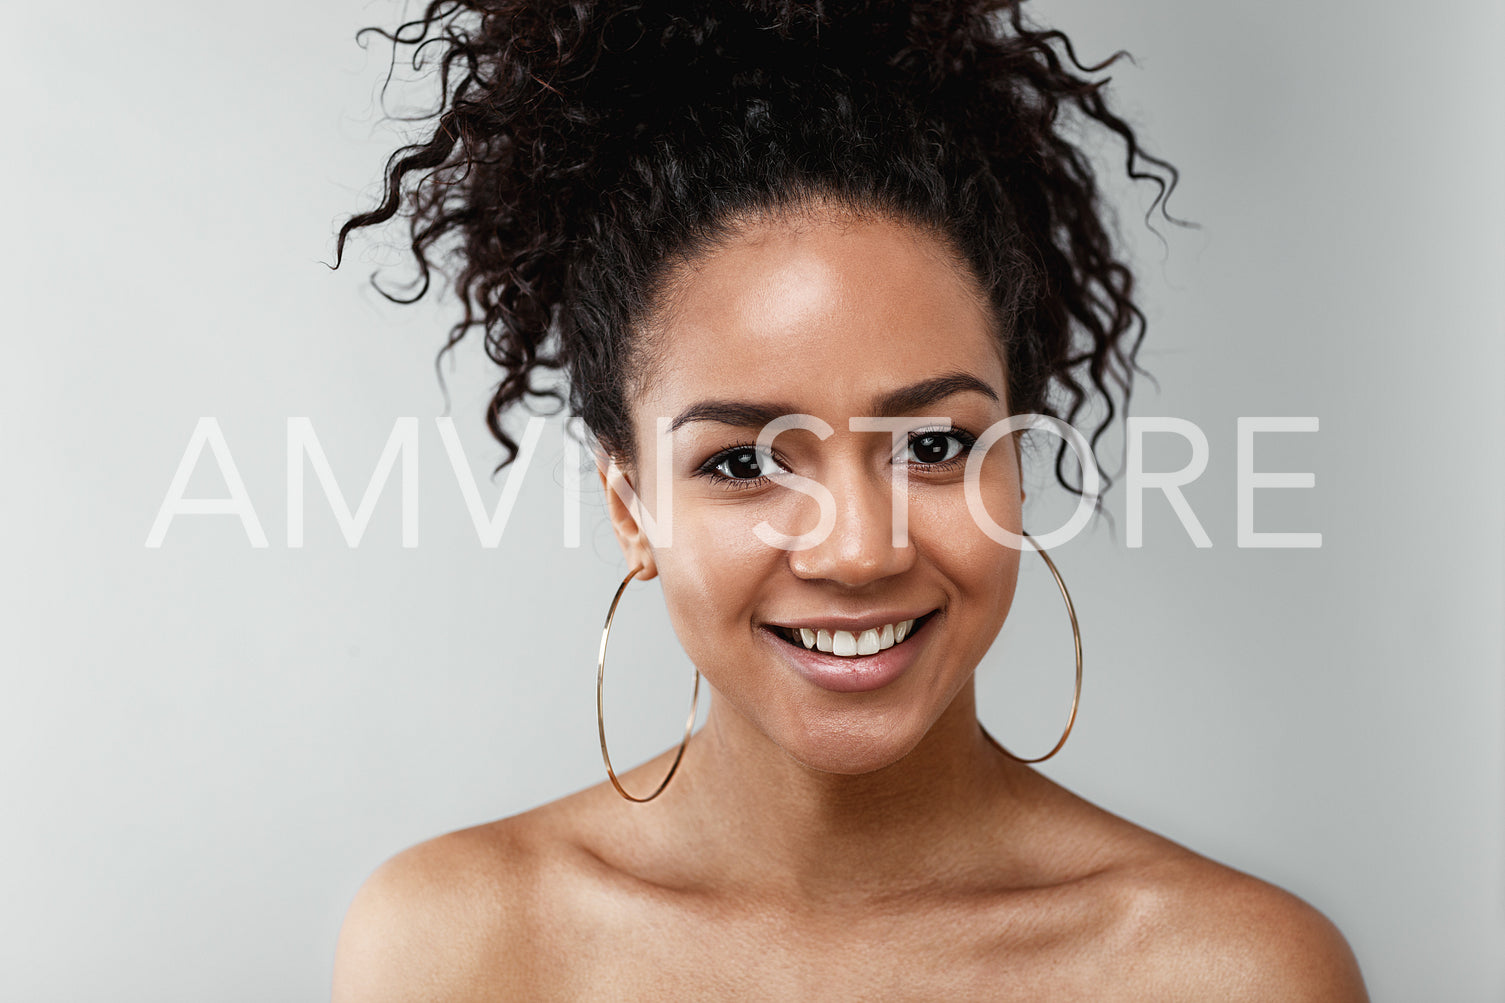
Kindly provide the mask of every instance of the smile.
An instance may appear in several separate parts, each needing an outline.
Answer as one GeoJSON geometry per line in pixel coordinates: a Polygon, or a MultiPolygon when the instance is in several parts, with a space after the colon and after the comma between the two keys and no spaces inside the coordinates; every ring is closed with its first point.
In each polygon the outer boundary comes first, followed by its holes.
{"type": "Polygon", "coordinates": [[[853,630],[831,630],[809,627],[772,626],[773,631],[788,643],[812,650],[846,658],[873,655],[901,643],[915,631],[917,625],[923,624],[932,614],[853,630]]]}

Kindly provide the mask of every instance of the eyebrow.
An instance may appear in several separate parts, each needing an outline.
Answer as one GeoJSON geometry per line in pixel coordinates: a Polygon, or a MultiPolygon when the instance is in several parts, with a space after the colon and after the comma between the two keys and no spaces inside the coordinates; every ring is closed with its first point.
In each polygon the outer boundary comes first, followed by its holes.
{"type": "Polygon", "coordinates": [[[927,408],[946,398],[960,393],[973,392],[984,396],[995,403],[1000,401],[998,393],[983,380],[964,372],[952,372],[911,385],[889,393],[876,402],[876,417],[899,417],[927,408]]]}
{"type": "MultiPolygon", "coordinates": [[[[874,405],[875,417],[898,417],[922,410],[956,394],[969,392],[979,394],[996,403],[1000,400],[998,393],[983,380],[964,372],[952,372],[897,389],[878,399],[874,405]]],[[[694,421],[708,421],[739,427],[761,427],[783,416],[800,412],[794,405],[776,402],[754,402],[731,400],[707,400],[691,405],[674,418],[671,424],[671,432],[694,421]]]]}

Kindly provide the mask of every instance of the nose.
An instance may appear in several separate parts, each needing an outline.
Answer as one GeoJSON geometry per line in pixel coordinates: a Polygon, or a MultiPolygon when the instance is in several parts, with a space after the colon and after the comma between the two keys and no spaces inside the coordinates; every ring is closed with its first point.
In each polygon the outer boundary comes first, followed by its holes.
{"type": "MultiPolygon", "coordinates": [[[[902,572],[913,566],[916,556],[914,544],[907,532],[903,546],[894,546],[895,487],[890,480],[872,475],[869,471],[854,470],[827,484],[835,500],[836,517],[831,532],[813,547],[789,552],[790,568],[802,579],[827,581],[851,588],[858,588],[902,572]]],[[[895,477],[904,476],[899,468],[891,468],[895,477]]]]}

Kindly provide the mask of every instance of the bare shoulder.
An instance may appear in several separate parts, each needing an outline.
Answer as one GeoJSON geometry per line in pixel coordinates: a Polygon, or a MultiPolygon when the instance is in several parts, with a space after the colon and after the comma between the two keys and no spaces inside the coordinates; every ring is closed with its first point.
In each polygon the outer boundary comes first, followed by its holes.
{"type": "Polygon", "coordinates": [[[1124,999],[1257,1001],[1362,1003],[1368,999],[1356,960],[1343,935],[1321,912],[1286,890],[1209,859],[1083,799],[1054,783],[1046,780],[1036,788],[1052,823],[1042,829],[1047,845],[1075,861],[1065,885],[1079,890],[1083,906],[1077,938],[1067,938],[1102,978],[1110,979],[1124,999]]]}
{"type": "Polygon", "coordinates": [[[1124,919],[1117,943],[1125,966],[1135,974],[1135,981],[1159,999],[1323,1001],[1327,1003],[1364,1003],[1368,998],[1356,960],[1343,935],[1320,911],[1279,887],[1178,848],[1176,852],[1122,871],[1113,881],[1124,919]]]}
{"type": "Polygon", "coordinates": [[[605,782],[523,813],[435,838],[403,851],[377,868],[358,891],[342,926],[335,961],[333,1003],[396,1003],[402,1001],[530,1000],[578,997],[583,942],[602,920],[603,906],[619,877],[592,834],[607,833],[618,839],[640,824],[605,782]]]}
{"type": "Polygon", "coordinates": [[[447,834],[407,849],[380,865],[362,885],[344,919],[336,952],[333,1003],[382,1003],[386,1001],[524,998],[529,981],[530,949],[542,875],[547,869],[547,854],[526,814],[447,834]]]}

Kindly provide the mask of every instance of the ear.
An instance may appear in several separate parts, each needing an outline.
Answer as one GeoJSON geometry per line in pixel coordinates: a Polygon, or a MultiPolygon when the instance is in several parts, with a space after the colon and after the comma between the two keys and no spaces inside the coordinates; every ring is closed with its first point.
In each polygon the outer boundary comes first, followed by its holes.
{"type": "Polygon", "coordinates": [[[656,560],[649,540],[637,516],[640,504],[627,473],[610,457],[597,455],[597,468],[613,529],[629,567],[639,567],[643,569],[637,576],[638,581],[651,579],[657,576],[656,560]]]}

